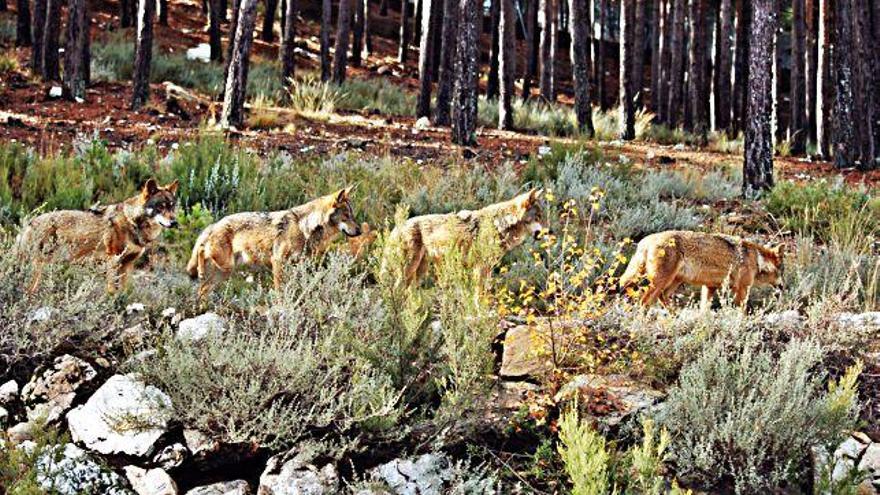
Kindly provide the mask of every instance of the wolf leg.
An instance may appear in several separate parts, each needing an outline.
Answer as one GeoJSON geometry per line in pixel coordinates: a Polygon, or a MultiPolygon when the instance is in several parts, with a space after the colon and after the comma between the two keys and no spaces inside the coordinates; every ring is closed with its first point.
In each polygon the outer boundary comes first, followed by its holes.
{"type": "Polygon", "coordinates": [[[669,308],[671,303],[671,299],[682,284],[681,281],[676,280],[670,285],[665,289],[659,297],[660,302],[664,307],[669,308]]]}
{"type": "Polygon", "coordinates": [[[44,263],[40,261],[34,262],[34,272],[33,276],[32,281],[28,289],[28,294],[31,295],[35,294],[41,282],[42,277],[43,273],[44,263]]]}
{"type": "Polygon", "coordinates": [[[707,311],[711,308],[712,302],[716,292],[716,289],[705,286],[703,286],[701,290],[701,310],[707,311]]]}

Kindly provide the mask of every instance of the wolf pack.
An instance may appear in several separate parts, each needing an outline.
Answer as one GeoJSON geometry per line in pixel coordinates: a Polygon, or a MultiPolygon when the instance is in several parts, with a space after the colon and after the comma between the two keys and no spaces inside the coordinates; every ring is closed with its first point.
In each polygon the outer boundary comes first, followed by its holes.
{"type": "MultiPolygon", "coordinates": [[[[285,266],[310,257],[321,257],[340,234],[346,236],[354,254],[360,254],[377,235],[366,223],[357,223],[351,199],[353,190],[350,186],[282,211],[233,213],[208,226],[199,235],[186,268],[189,275],[199,281],[197,292],[203,298],[232,274],[237,266],[265,267],[271,270],[275,289],[282,288],[285,266]]],[[[106,268],[108,292],[122,290],[138,260],[157,243],[163,230],[176,227],[178,181],[163,185],[150,178],[136,195],[120,203],[83,211],[71,210],[54,211],[36,216],[25,225],[15,242],[19,252],[31,260],[35,268],[30,291],[37,290],[46,263],[95,263],[106,268]]],[[[784,263],[783,245],[769,247],[731,235],[688,231],[665,231],[646,236],[639,243],[617,285],[623,290],[648,282],[639,297],[642,304],[648,307],[658,301],[668,307],[676,290],[684,284],[702,287],[702,305],[709,305],[719,288],[728,287],[736,303],[744,306],[753,285],[781,285],[784,263]]],[[[505,254],[521,245],[529,236],[539,237],[546,232],[541,189],[532,189],[513,198],[478,209],[413,217],[396,226],[387,238],[402,249],[401,272],[406,284],[416,284],[451,249],[469,250],[483,230],[489,232],[505,254]]]]}

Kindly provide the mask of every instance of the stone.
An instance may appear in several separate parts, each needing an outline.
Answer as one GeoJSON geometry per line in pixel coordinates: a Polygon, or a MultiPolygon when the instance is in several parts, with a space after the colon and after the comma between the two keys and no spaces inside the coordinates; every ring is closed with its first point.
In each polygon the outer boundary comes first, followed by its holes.
{"type": "Polygon", "coordinates": [[[785,310],[787,311],[769,313],[764,316],[764,323],[770,327],[783,328],[793,328],[802,324],[807,319],[795,310],[785,310]]]}
{"type": "Polygon", "coordinates": [[[123,468],[126,476],[135,492],[139,495],[177,495],[178,491],[176,483],[173,480],[163,469],[155,468],[147,470],[139,467],[130,465],[123,468]]]}
{"type": "Polygon", "coordinates": [[[130,349],[136,349],[144,345],[150,333],[142,322],[123,330],[119,334],[119,338],[125,348],[130,349]]]}
{"type": "Polygon", "coordinates": [[[578,398],[585,392],[596,390],[603,391],[609,395],[615,407],[611,412],[597,418],[601,424],[610,427],[615,427],[621,424],[627,418],[636,416],[643,411],[653,407],[664,397],[663,393],[631,379],[625,375],[615,374],[608,375],[586,374],[576,376],[560,388],[554,398],[555,403],[560,403],[578,398]]]}
{"type": "Polygon", "coordinates": [[[835,458],[843,458],[843,457],[855,460],[859,459],[859,458],[866,449],[867,445],[860,442],[853,437],[849,437],[835,450],[834,455],[835,458]]]}
{"type": "Polygon", "coordinates": [[[853,313],[839,313],[837,316],[838,324],[843,326],[866,327],[880,327],[880,312],[868,312],[855,314],[853,313]]]}
{"type": "Polygon", "coordinates": [[[180,466],[186,459],[189,453],[188,449],[182,443],[175,443],[164,448],[153,458],[153,463],[167,470],[169,470],[180,466]]]}
{"type": "Polygon", "coordinates": [[[177,340],[193,342],[197,342],[208,337],[215,337],[221,335],[226,331],[227,327],[225,319],[213,312],[209,312],[199,316],[180,321],[176,335],[177,340]]]}
{"type": "Polygon", "coordinates": [[[127,314],[131,314],[138,313],[145,311],[145,305],[142,303],[132,303],[127,305],[125,310],[127,314]]]}
{"type": "Polygon", "coordinates": [[[858,466],[860,471],[869,472],[876,476],[880,476],[880,443],[872,443],[865,449],[858,466]]]}
{"type": "Polygon", "coordinates": [[[444,483],[450,479],[452,475],[451,464],[447,458],[441,455],[433,454],[424,454],[414,460],[406,459],[397,459],[379,466],[372,471],[374,477],[386,483],[393,493],[399,495],[439,495],[443,493],[444,483]]]}
{"type": "Polygon", "coordinates": [[[552,370],[551,363],[546,359],[542,359],[535,350],[535,339],[533,332],[541,332],[540,328],[535,328],[524,325],[509,329],[505,335],[500,376],[508,378],[519,378],[542,375],[552,370]]]}
{"type": "Polygon", "coordinates": [[[63,92],[61,87],[59,86],[52,86],[50,89],[48,94],[50,98],[59,98],[62,96],[63,92]]]}
{"type": "MultiPolygon", "coordinates": [[[[69,443],[64,445],[50,446],[39,453],[35,462],[36,474],[36,480],[40,487],[48,493],[52,493],[60,495],[76,495],[88,493],[107,495],[127,495],[131,493],[124,485],[124,480],[117,474],[106,469],[92,458],[82,449],[73,444],[69,443]]],[[[34,443],[31,448],[37,448],[34,443]]]]}
{"type": "Polygon", "coordinates": [[[12,380],[9,381],[0,386],[0,405],[7,405],[13,402],[18,399],[19,393],[19,387],[16,381],[12,380]]]}
{"type": "Polygon", "coordinates": [[[89,449],[106,455],[119,454],[140,457],[151,454],[157,440],[166,432],[172,400],[164,393],[155,387],[146,385],[134,375],[114,375],[92,395],[85,404],[74,409],[67,414],[68,425],[74,441],[81,442],[89,449]]]}
{"type": "Polygon", "coordinates": [[[430,118],[423,116],[416,121],[413,128],[416,131],[423,131],[429,129],[431,125],[430,118]]]}
{"type": "Polygon", "coordinates": [[[226,482],[216,483],[209,485],[194,488],[186,492],[186,495],[248,495],[251,493],[250,488],[247,482],[243,480],[235,480],[226,482]]]}
{"type": "Polygon", "coordinates": [[[29,320],[31,323],[35,323],[46,322],[50,320],[55,312],[55,309],[47,306],[43,306],[33,311],[30,316],[29,320]]]}
{"type": "Polygon", "coordinates": [[[5,408],[1,407],[0,408],[0,426],[5,426],[9,418],[9,414],[7,410],[5,408]]]}
{"type": "Polygon", "coordinates": [[[196,47],[192,48],[188,48],[185,55],[187,60],[191,60],[200,61],[204,63],[210,63],[210,45],[207,43],[199,43],[196,47]]]}
{"type": "Polygon", "coordinates": [[[92,381],[98,374],[91,365],[83,360],[70,355],[64,355],[55,359],[52,367],[46,370],[40,375],[36,375],[22,388],[22,400],[32,405],[27,408],[27,416],[30,421],[44,420],[51,423],[61,418],[71,407],[78,391],[83,385],[92,381]]]}
{"type": "Polygon", "coordinates": [[[317,495],[337,493],[339,481],[334,464],[328,464],[319,470],[316,466],[306,462],[298,456],[286,461],[283,454],[270,458],[264,471],[261,475],[257,495],[317,495]]]}
{"type": "Polygon", "coordinates": [[[33,439],[34,425],[28,422],[20,422],[8,429],[7,434],[8,440],[13,444],[19,444],[33,439]]]}
{"type": "Polygon", "coordinates": [[[190,429],[185,429],[183,433],[187,449],[194,455],[197,455],[203,452],[213,452],[219,449],[219,442],[213,440],[198,430],[190,429]]]}

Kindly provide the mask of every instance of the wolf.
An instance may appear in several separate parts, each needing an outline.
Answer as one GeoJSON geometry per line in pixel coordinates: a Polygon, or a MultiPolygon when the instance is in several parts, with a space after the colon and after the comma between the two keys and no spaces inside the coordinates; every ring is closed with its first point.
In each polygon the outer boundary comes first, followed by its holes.
{"type": "Polygon", "coordinates": [[[163,229],[177,227],[176,215],[178,180],[162,187],[152,177],[143,186],[138,194],[120,203],[100,207],[96,205],[87,211],[63,210],[46,213],[33,218],[23,229],[17,240],[17,247],[22,256],[33,259],[37,264],[31,292],[39,286],[43,263],[58,261],[77,262],[96,261],[107,265],[107,290],[112,293],[124,287],[137,260],[153,246],[163,229]]]}
{"type": "Polygon", "coordinates": [[[187,268],[190,277],[201,281],[198,291],[199,297],[203,297],[219,282],[228,277],[236,265],[272,267],[274,289],[279,290],[282,284],[283,270],[286,263],[304,256],[321,255],[340,231],[348,237],[361,236],[361,226],[355,221],[350,199],[351,186],[287,210],[268,212],[246,212],[229,215],[205,228],[196,241],[187,268]]]}
{"type": "MultiPolygon", "coordinates": [[[[530,235],[536,237],[544,228],[540,198],[543,190],[533,189],[509,200],[493,204],[478,210],[463,210],[456,213],[423,215],[411,218],[394,228],[388,238],[387,246],[399,246],[403,252],[403,280],[408,286],[420,280],[427,271],[430,265],[439,261],[449,249],[456,248],[466,250],[473,244],[482,229],[487,227],[493,229],[502,252],[506,253],[518,246],[530,235]]],[[[387,255],[384,262],[388,262],[387,255]]]]}
{"type": "Polygon", "coordinates": [[[702,308],[708,308],[717,290],[726,285],[730,287],[736,304],[742,306],[746,303],[750,289],[755,285],[765,285],[780,286],[783,278],[784,264],[784,246],[780,244],[773,247],[767,247],[730,235],[684,231],[666,231],[647,236],[639,242],[635,252],[619,282],[619,286],[623,289],[634,286],[644,276],[649,282],[647,290],[641,297],[641,303],[645,306],[653,305],[658,299],[666,307],[669,303],[670,297],[683,284],[702,286],[702,308]]]}

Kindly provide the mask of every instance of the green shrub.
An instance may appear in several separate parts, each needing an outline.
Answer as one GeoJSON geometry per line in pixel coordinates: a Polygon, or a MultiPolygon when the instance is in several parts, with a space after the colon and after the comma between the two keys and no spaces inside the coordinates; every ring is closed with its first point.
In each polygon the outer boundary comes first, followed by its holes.
{"type": "Polygon", "coordinates": [[[571,493],[575,495],[588,495],[612,493],[610,480],[611,470],[611,456],[606,447],[606,440],[587,422],[580,419],[576,406],[561,415],[559,422],[559,454],[564,464],[565,470],[573,484],[571,493]]]}
{"type": "Polygon", "coordinates": [[[178,227],[174,229],[166,229],[163,233],[163,247],[170,253],[177,264],[182,265],[186,264],[198,237],[204,229],[216,220],[208,209],[202,207],[200,203],[196,203],[191,209],[182,211],[177,215],[178,227]]]}
{"type": "Polygon", "coordinates": [[[371,112],[375,111],[383,115],[400,116],[410,116],[415,115],[416,106],[415,101],[415,95],[408,92],[396,84],[389,84],[385,79],[370,79],[350,78],[338,87],[339,96],[336,109],[360,112],[371,112]]]}
{"type": "Polygon", "coordinates": [[[709,345],[694,362],[683,369],[677,385],[670,391],[662,417],[662,423],[670,432],[679,475],[710,487],[730,479],[738,493],[753,493],[772,490],[803,479],[807,456],[811,446],[834,444],[854,426],[858,409],[856,401],[856,369],[826,392],[822,391],[825,375],[816,370],[823,357],[822,349],[814,342],[794,340],[787,344],[778,356],[762,344],[758,336],[745,334],[739,343],[716,342],[709,345]]]}
{"type": "Polygon", "coordinates": [[[833,183],[823,179],[804,184],[787,181],[779,182],[764,200],[765,207],[779,222],[782,228],[804,235],[811,236],[824,241],[831,240],[832,233],[840,227],[840,222],[847,222],[852,225],[853,220],[849,215],[868,215],[862,226],[875,233],[878,227],[876,219],[876,208],[873,202],[869,202],[869,196],[864,192],[848,187],[841,181],[833,183]],[[861,213],[868,204],[868,210],[861,213]]]}
{"type": "Polygon", "coordinates": [[[337,87],[329,83],[323,82],[314,74],[303,78],[292,80],[288,87],[287,105],[292,109],[306,116],[324,116],[334,113],[343,96],[337,87]]]}

